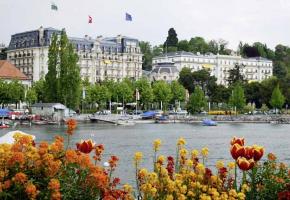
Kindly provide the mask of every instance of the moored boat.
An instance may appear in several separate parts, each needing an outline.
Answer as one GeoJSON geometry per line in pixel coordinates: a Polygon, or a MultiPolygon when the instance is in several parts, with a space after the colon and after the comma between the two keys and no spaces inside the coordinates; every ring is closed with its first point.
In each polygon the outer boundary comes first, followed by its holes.
{"type": "Polygon", "coordinates": [[[217,126],[217,122],[214,121],[210,119],[205,119],[202,121],[202,125],[207,126],[217,126]]]}

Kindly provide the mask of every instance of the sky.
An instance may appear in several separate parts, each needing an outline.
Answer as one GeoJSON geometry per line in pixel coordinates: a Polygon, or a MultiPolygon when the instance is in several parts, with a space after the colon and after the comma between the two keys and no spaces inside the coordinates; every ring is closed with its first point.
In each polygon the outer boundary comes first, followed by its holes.
{"type": "Polygon", "coordinates": [[[8,45],[12,34],[37,29],[41,26],[46,27],[65,28],[69,36],[76,37],[82,37],[88,35],[94,38],[100,35],[107,37],[115,36],[120,34],[136,38],[144,41],[148,41],[153,45],[162,44],[166,40],[168,29],[172,27],[176,30],[179,40],[191,38],[197,36],[203,37],[208,41],[212,39],[223,39],[229,42],[229,47],[235,50],[240,41],[251,44],[257,41],[267,44],[269,48],[274,48],[278,44],[282,44],[290,46],[290,0],[0,0],[0,17],[1,21],[0,38],[0,42],[8,45]],[[132,15],[133,21],[131,22],[125,20],[125,14],[126,12],[132,15]],[[58,11],[51,10],[50,7],[52,2],[57,5],[58,11]],[[93,19],[93,23],[89,25],[88,20],[89,14],[93,19]]]}

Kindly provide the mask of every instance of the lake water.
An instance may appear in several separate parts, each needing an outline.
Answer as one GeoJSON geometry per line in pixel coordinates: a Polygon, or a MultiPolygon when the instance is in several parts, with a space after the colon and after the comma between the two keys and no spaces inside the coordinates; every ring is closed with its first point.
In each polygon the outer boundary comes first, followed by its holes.
{"type": "MultiPolygon", "coordinates": [[[[118,126],[106,124],[94,123],[84,123],[79,125],[72,138],[72,145],[82,139],[92,139],[98,144],[105,144],[104,162],[112,155],[117,155],[120,159],[119,165],[115,175],[121,178],[122,183],[129,183],[134,185],[135,176],[134,178],[133,156],[136,151],[141,151],[144,157],[142,167],[152,169],[152,157],[153,153],[152,146],[152,142],[158,138],[162,140],[162,144],[160,153],[166,156],[171,155],[175,157],[176,147],[176,142],[179,137],[184,137],[187,142],[186,146],[188,150],[197,149],[207,146],[209,149],[209,158],[207,162],[208,166],[213,166],[217,160],[223,160],[227,161],[232,160],[229,151],[229,142],[233,136],[244,137],[247,145],[257,144],[265,147],[266,153],[273,152],[277,155],[278,159],[290,164],[290,125],[270,124],[237,124],[221,123],[215,127],[208,127],[197,124],[138,124],[134,126],[118,126]]],[[[36,135],[36,142],[43,141],[52,141],[55,135],[64,135],[66,128],[63,126],[42,126],[24,127],[18,127],[19,130],[36,135]]],[[[9,129],[1,129],[0,136],[11,130],[9,129]]]]}

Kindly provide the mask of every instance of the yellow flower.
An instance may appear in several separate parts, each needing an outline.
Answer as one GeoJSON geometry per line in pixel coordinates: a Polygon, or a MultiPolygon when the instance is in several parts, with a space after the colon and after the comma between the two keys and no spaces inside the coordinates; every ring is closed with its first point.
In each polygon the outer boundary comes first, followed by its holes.
{"type": "Polygon", "coordinates": [[[144,168],[139,171],[139,176],[144,177],[148,175],[148,173],[147,169],[144,168]]]}
{"type": "Polygon", "coordinates": [[[205,148],[202,148],[201,152],[202,156],[207,157],[209,152],[209,151],[207,147],[203,147],[205,148]]]}
{"type": "Polygon", "coordinates": [[[229,191],[229,196],[233,197],[237,197],[237,193],[236,190],[232,189],[229,191]]]}
{"type": "Polygon", "coordinates": [[[160,147],[162,142],[161,141],[160,139],[156,139],[155,141],[154,139],[153,146],[155,152],[159,150],[160,147]]]}
{"type": "Polygon", "coordinates": [[[193,161],[189,159],[187,159],[185,163],[187,165],[185,166],[192,167],[193,165],[193,161]]]}
{"type": "Polygon", "coordinates": [[[192,150],[191,154],[193,158],[197,158],[199,154],[199,151],[195,149],[193,150],[192,150]]]}
{"type": "Polygon", "coordinates": [[[173,195],[167,195],[166,198],[166,200],[174,200],[174,199],[173,195]]]}
{"type": "Polygon", "coordinates": [[[235,162],[229,162],[228,164],[228,168],[231,170],[235,168],[235,162]]]}
{"type": "Polygon", "coordinates": [[[216,162],[216,168],[219,169],[223,168],[224,166],[224,165],[223,161],[220,161],[220,160],[216,162]]]}
{"type": "Polygon", "coordinates": [[[131,185],[127,184],[126,183],[123,187],[124,191],[128,193],[131,193],[132,191],[133,190],[131,185]]]}
{"type": "Polygon", "coordinates": [[[157,164],[158,162],[161,166],[165,161],[165,157],[163,155],[159,155],[161,156],[158,156],[157,160],[157,164]]]}
{"type": "Polygon", "coordinates": [[[200,174],[204,174],[205,172],[205,168],[203,164],[199,163],[198,163],[196,167],[197,172],[200,174]]]}
{"type": "Polygon", "coordinates": [[[250,187],[246,184],[243,184],[242,187],[241,191],[244,193],[250,191],[250,187]]]}
{"type": "Polygon", "coordinates": [[[186,157],[187,153],[187,150],[183,148],[184,149],[181,149],[179,153],[181,155],[179,156],[186,157]]]}
{"type": "Polygon", "coordinates": [[[182,137],[178,139],[177,145],[180,146],[187,144],[186,143],[185,139],[182,137]]]}
{"type": "Polygon", "coordinates": [[[239,200],[244,200],[246,197],[244,193],[240,192],[239,192],[237,196],[239,200]]]}
{"type": "Polygon", "coordinates": [[[142,152],[136,152],[134,156],[134,159],[137,164],[140,160],[141,160],[143,156],[142,152]]]}

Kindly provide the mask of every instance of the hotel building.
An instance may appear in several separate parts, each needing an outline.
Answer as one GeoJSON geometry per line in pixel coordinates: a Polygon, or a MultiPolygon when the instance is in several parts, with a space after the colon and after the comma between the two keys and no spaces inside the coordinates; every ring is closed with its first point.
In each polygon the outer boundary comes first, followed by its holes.
{"type": "MultiPolygon", "coordinates": [[[[139,45],[139,41],[136,39],[119,35],[116,37],[104,38],[100,36],[95,39],[87,36],[83,38],[77,38],[69,37],[70,42],[74,45],[75,50],[79,57],[80,74],[83,79],[87,78],[92,83],[108,79],[116,81],[120,81],[125,78],[138,79],[142,76],[142,54],[139,45]]],[[[28,77],[34,81],[37,81],[45,76],[48,70],[48,51],[52,35],[55,33],[60,35],[61,31],[53,28],[43,28],[41,27],[37,30],[29,31],[15,34],[11,36],[11,40],[7,52],[7,59],[28,77]]]]}
{"type": "MultiPolygon", "coordinates": [[[[221,55],[217,55],[209,54],[207,55],[195,54],[188,52],[181,51],[179,52],[173,52],[161,55],[153,58],[152,65],[152,70],[150,76],[151,80],[156,79],[161,80],[171,79],[172,75],[168,73],[164,70],[163,74],[158,74],[155,68],[161,69],[159,68],[162,67],[161,63],[173,62],[178,71],[181,71],[183,67],[188,67],[193,71],[197,71],[203,69],[208,69],[211,75],[216,76],[218,84],[226,85],[228,84],[229,70],[234,68],[235,64],[243,65],[241,72],[248,81],[259,81],[259,82],[272,76],[273,72],[273,62],[267,59],[259,57],[251,58],[242,58],[241,56],[221,55]]],[[[178,76],[175,77],[178,79],[178,76]]]]}

